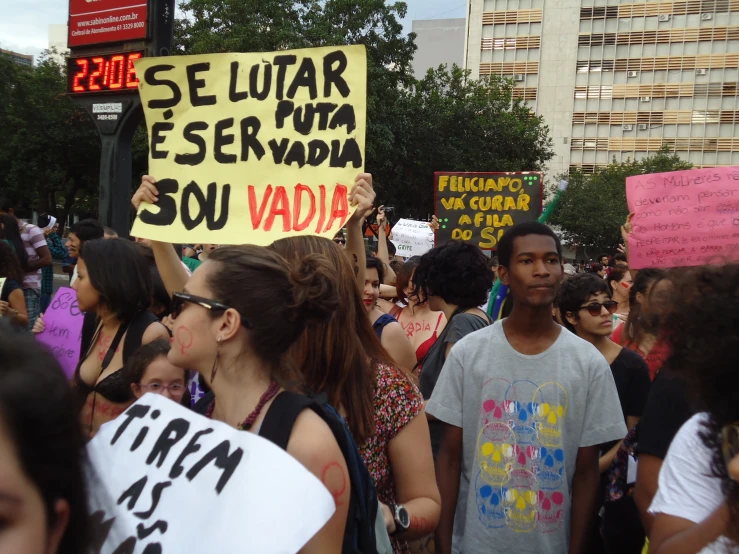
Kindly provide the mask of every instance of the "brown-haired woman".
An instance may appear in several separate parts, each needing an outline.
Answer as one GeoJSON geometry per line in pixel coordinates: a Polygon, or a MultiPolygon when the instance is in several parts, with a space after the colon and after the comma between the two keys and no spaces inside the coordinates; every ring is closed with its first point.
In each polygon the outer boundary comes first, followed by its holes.
{"type": "MultiPolygon", "coordinates": [[[[317,317],[328,317],[340,304],[333,268],[324,257],[314,256],[304,258],[292,268],[281,256],[261,246],[220,247],[195,271],[182,293],[175,293],[173,298],[174,336],[168,359],[175,365],[194,369],[207,379],[215,397],[208,410],[209,416],[243,430],[254,432],[259,429],[275,398],[294,377],[284,362],[285,354],[302,333],[307,320],[317,317]]],[[[313,410],[304,410],[295,421],[286,450],[324,483],[334,496],[337,509],[330,520],[300,552],[321,554],[341,551],[351,491],[344,457],[329,426],[313,410]],[[327,467],[339,467],[339,472],[326,472],[327,467]]]]}
{"type": "Polygon", "coordinates": [[[669,350],[665,342],[659,338],[659,310],[650,309],[650,298],[657,287],[670,285],[665,279],[665,272],[659,269],[641,269],[637,274],[629,293],[630,310],[625,324],[618,327],[611,336],[611,340],[639,353],[646,361],[649,368],[650,377],[653,381],[668,356],[669,350]]]}
{"type": "Polygon", "coordinates": [[[396,553],[408,552],[407,542],[432,533],[440,514],[440,497],[435,480],[429,433],[420,393],[403,372],[394,366],[371,326],[349,262],[343,251],[330,240],[312,236],[279,239],[270,247],[293,263],[310,253],[321,253],[329,259],[340,284],[341,306],[328,322],[311,322],[289,355],[295,366],[301,368],[305,384],[311,392],[326,393],[330,403],[344,414],[376,487],[396,553]],[[392,513],[398,505],[409,513],[411,525],[407,532],[397,527],[392,513]]]}
{"type": "Polygon", "coordinates": [[[399,297],[405,306],[394,306],[389,313],[394,316],[403,328],[415,352],[417,364],[420,364],[445,327],[447,322],[446,316],[443,311],[435,312],[430,309],[428,302],[422,301],[415,293],[412,279],[416,268],[420,262],[420,256],[411,258],[405,262],[397,276],[396,286],[399,297]]]}
{"type": "Polygon", "coordinates": [[[0,294],[0,318],[6,318],[15,325],[25,328],[28,324],[28,315],[22,286],[25,276],[14,249],[6,241],[0,240],[0,294]]]}
{"type": "Polygon", "coordinates": [[[630,310],[630,290],[633,284],[632,274],[627,266],[615,266],[610,271],[607,282],[611,295],[612,299],[618,302],[618,308],[614,315],[614,323],[620,324],[626,321],[628,315],[630,310]]]}

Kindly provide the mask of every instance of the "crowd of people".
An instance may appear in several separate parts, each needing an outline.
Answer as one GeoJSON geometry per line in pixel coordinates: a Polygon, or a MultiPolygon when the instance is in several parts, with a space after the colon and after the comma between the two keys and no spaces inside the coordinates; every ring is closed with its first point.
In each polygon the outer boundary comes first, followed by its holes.
{"type": "MultiPolygon", "coordinates": [[[[337,507],[329,522],[300,550],[306,553],[356,552],[354,507],[353,451],[375,487],[378,523],[370,552],[636,554],[645,551],[660,554],[739,552],[739,280],[739,266],[730,264],[663,270],[630,268],[626,246],[591,263],[569,263],[556,232],[542,223],[521,223],[507,229],[492,256],[470,243],[451,241],[410,259],[397,257],[385,211],[373,209],[376,197],[370,174],[358,174],[348,200],[357,209],[334,241],[314,236],[284,237],[267,247],[202,244],[181,247],[149,239],[127,240],[91,218],[73,224],[63,242],[53,217],[41,215],[38,226],[17,219],[12,203],[0,198],[0,508],[5,522],[0,552],[80,554],[91,547],[84,480],[85,444],[146,393],[159,394],[201,415],[272,440],[265,423],[300,407],[281,447],[326,484],[337,507]],[[84,317],[77,366],[70,384],[51,355],[32,337],[45,331],[44,315],[53,294],[52,260],[61,261],[84,317]],[[378,248],[368,251],[363,236],[363,223],[377,213],[378,248]],[[497,280],[508,289],[505,310],[493,316],[491,291],[497,280]],[[354,439],[348,446],[335,429],[343,428],[354,439]],[[339,472],[326,477],[328,464],[339,472]]],[[[156,180],[146,175],[132,198],[133,208],[158,199],[156,180]]],[[[627,219],[623,229],[624,246],[631,228],[627,219]]]]}

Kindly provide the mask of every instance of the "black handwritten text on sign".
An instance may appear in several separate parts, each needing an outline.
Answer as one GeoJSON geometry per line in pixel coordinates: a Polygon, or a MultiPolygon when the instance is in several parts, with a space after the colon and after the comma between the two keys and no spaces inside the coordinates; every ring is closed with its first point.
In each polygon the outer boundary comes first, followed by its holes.
{"type": "Polygon", "coordinates": [[[436,244],[441,245],[452,239],[474,243],[484,249],[495,249],[506,228],[518,223],[537,220],[541,212],[543,175],[539,173],[457,173],[437,172],[434,179],[435,213],[439,221],[439,229],[436,233],[436,244]]]}

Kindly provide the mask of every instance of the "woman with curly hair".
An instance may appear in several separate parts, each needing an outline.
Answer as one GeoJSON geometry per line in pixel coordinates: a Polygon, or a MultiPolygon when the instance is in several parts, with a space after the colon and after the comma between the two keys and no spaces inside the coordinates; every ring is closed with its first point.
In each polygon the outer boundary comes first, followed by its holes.
{"type": "MultiPolygon", "coordinates": [[[[421,392],[426,401],[430,398],[448,355],[455,343],[465,336],[491,324],[490,317],[478,307],[484,304],[492,287],[493,275],[486,257],[480,248],[475,245],[458,241],[450,241],[445,245],[437,247],[429,251],[422,256],[414,274],[414,287],[413,294],[427,302],[431,311],[440,311],[444,313],[448,322],[444,330],[419,364],[419,383],[421,392]]],[[[437,453],[441,438],[441,430],[433,420],[430,425],[433,453],[437,453]]]]}
{"type": "Polygon", "coordinates": [[[672,371],[682,374],[695,394],[698,409],[703,409],[683,425],[671,445],[660,474],[658,490],[649,511],[655,518],[650,537],[650,552],[676,554],[700,552],[706,554],[739,551],[739,412],[739,348],[739,264],[722,266],[706,266],[686,270],[670,279],[673,297],[682,299],[679,303],[673,303],[663,316],[663,326],[671,351],[668,363],[672,371]]]}

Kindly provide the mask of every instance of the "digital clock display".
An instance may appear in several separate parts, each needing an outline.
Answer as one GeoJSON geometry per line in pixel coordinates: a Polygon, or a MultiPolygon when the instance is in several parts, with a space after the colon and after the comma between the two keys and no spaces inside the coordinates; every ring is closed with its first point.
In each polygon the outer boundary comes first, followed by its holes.
{"type": "Polygon", "coordinates": [[[135,52],[104,54],[85,57],[69,58],[68,63],[68,92],[73,94],[133,91],[137,90],[139,84],[133,62],[142,57],[143,52],[135,52]]]}

